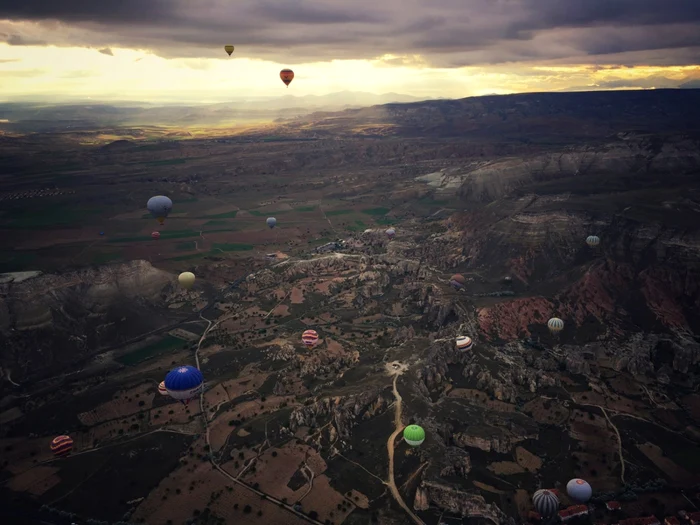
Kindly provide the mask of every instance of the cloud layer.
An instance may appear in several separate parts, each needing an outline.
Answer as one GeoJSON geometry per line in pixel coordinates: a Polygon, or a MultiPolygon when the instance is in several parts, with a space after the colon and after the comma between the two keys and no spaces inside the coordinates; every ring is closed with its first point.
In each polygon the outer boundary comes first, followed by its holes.
{"type": "Polygon", "coordinates": [[[350,4],[329,0],[125,0],[104,3],[81,0],[0,0],[0,40],[13,45],[46,45],[148,49],[162,57],[220,57],[224,43],[235,43],[237,56],[262,58],[290,64],[338,59],[367,59],[386,55],[423,57],[426,65],[441,67],[546,61],[562,63],[684,65],[700,63],[700,0],[428,0],[356,0],[350,4]]]}

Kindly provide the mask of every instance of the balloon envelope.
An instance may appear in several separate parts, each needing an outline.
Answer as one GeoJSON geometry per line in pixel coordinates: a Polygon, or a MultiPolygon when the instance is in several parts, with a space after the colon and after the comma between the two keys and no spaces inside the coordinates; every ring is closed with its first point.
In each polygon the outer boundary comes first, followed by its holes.
{"type": "Polygon", "coordinates": [[[313,347],[318,341],[319,337],[318,333],[314,330],[305,330],[302,335],[302,343],[308,347],[313,347]]]}
{"type": "Polygon", "coordinates": [[[407,444],[411,446],[419,446],[424,442],[425,438],[425,432],[423,428],[417,425],[413,424],[414,425],[409,425],[405,428],[403,433],[403,437],[407,444]]]}
{"type": "Polygon", "coordinates": [[[395,229],[391,228],[390,228],[388,229],[387,229],[385,233],[386,233],[389,238],[393,238],[395,235],[395,229]]]}
{"type": "Polygon", "coordinates": [[[283,82],[288,86],[294,78],[294,72],[290,69],[284,69],[280,71],[280,77],[283,82]]]}
{"type": "Polygon", "coordinates": [[[168,392],[164,381],[163,381],[159,384],[158,389],[159,394],[164,395],[168,395],[168,392]]]}
{"type": "Polygon", "coordinates": [[[150,235],[155,239],[159,239],[160,237],[160,232],[156,231],[155,231],[150,235]]]}
{"type": "Polygon", "coordinates": [[[536,510],[541,516],[547,518],[555,515],[559,508],[559,498],[552,492],[545,489],[537,490],[533,497],[533,503],[536,510]]]}
{"type": "Polygon", "coordinates": [[[600,243],[600,239],[598,236],[592,235],[587,237],[586,242],[590,247],[596,246],[600,243]]]}
{"type": "Polygon", "coordinates": [[[173,205],[171,199],[165,196],[159,195],[150,198],[147,203],[147,208],[151,215],[155,218],[162,224],[165,218],[168,216],[172,209],[173,205]]]}
{"type": "Polygon", "coordinates": [[[587,502],[592,497],[592,488],[589,483],[582,479],[578,478],[573,478],[567,484],[567,493],[571,499],[581,503],[587,502]]]}
{"type": "Polygon", "coordinates": [[[564,327],[564,321],[558,318],[554,317],[548,321],[548,326],[549,330],[556,333],[562,331],[564,327]]]}
{"type": "Polygon", "coordinates": [[[204,380],[202,373],[196,368],[192,366],[181,366],[170,371],[167,375],[164,382],[168,394],[175,399],[182,400],[188,400],[196,396],[201,390],[204,380]]]}
{"type": "Polygon", "coordinates": [[[456,345],[458,349],[463,350],[468,350],[472,348],[473,346],[473,342],[470,337],[466,336],[460,336],[456,338],[456,345]]]}
{"type": "Polygon", "coordinates": [[[266,223],[271,229],[275,227],[276,223],[277,223],[276,218],[272,217],[268,217],[270,218],[267,218],[266,223]]]}
{"type": "Polygon", "coordinates": [[[55,456],[59,457],[69,455],[73,447],[73,439],[69,436],[65,435],[61,435],[54,438],[51,443],[50,447],[55,456]]]}
{"type": "Polygon", "coordinates": [[[232,45],[225,45],[224,48],[228,55],[229,55],[230,57],[234,50],[234,46],[232,45]]]}
{"type": "Polygon", "coordinates": [[[184,272],[179,275],[178,280],[181,286],[186,289],[190,289],[194,286],[195,280],[195,275],[191,272],[184,272]]]}

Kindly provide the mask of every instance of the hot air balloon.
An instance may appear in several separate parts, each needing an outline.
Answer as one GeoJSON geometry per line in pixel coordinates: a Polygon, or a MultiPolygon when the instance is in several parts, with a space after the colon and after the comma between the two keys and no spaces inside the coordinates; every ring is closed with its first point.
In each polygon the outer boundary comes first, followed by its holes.
{"type": "Polygon", "coordinates": [[[63,457],[69,455],[72,450],[73,446],[73,440],[70,436],[64,435],[60,435],[53,439],[50,445],[51,450],[56,457],[63,457]]]}
{"type": "Polygon", "coordinates": [[[456,345],[459,350],[465,351],[470,350],[473,346],[473,342],[470,337],[466,336],[458,336],[456,339],[456,345]]]}
{"type": "Polygon", "coordinates": [[[100,231],[99,234],[100,236],[104,236],[105,232],[104,231],[100,231]]]}
{"type": "Polygon", "coordinates": [[[411,424],[405,428],[403,433],[403,437],[407,444],[413,447],[416,447],[422,444],[425,440],[425,432],[423,428],[415,424],[411,424]]]}
{"type": "Polygon", "coordinates": [[[548,327],[551,332],[556,333],[560,332],[563,330],[564,326],[564,322],[560,319],[556,317],[552,317],[548,322],[548,327]]]}
{"type": "Polygon", "coordinates": [[[149,199],[147,203],[147,210],[157,219],[160,224],[162,224],[171,211],[173,206],[171,199],[165,196],[159,195],[160,196],[155,196],[149,199]]]}
{"type": "Polygon", "coordinates": [[[579,478],[573,478],[567,484],[567,493],[572,500],[581,503],[585,503],[592,497],[592,489],[588,482],[579,478]]]}
{"type": "Polygon", "coordinates": [[[600,237],[593,235],[591,235],[586,238],[586,242],[588,246],[593,247],[599,245],[600,241],[600,237]]]}
{"type": "Polygon", "coordinates": [[[164,395],[168,395],[168,392],[164,381],[163,381],[159,383],[158,390],[159,394],[164,395]]]}
{"type": "Polygon", "coordinates": [[[276,225],[277,222],[275,217],[270,217],[266,219],[266,223],[270,229],[273,229],[276,225]]]}
{"type": "Polygon", "coordinates": [[[153,239],[159,239],[160,237],[160,232],[156,231],[153,231],[151,235],[153,239]]]}
{"type": "Polygon", "coordinates": [[[465,282],[466,284],[466,279],[460,274],[454,274],[450,279],[450,283],[454,288],[459,290],[460,289],[464,288],[465,282]]]}
{"type": "Polygon", "coordinates": [[[314,347],[317,343],[319,338],[318,333],[314,330],[305,330],[302,335],[302,341],[304,345],[308,347],[314,347]]]}
{"type": "Polygon", "coordinates": [[[194,286],[195,280],[195,275],[191,272],[184,272],[179,275],[178,279],[179,283],[182,287],[186,289],[190,289],[194,286]]]}
{"type": "Polygon", "coordinates": [[[225,45],[224,48],[228,55],[231,56],[234,50],[234,46],[229,44],[230,45],[225,45]]]}
{"type": "Polygon", "coordinates": [[[294,78],[294,72],[290,69],[284,69],[280,71],[280,77],[284,84],[288,87],[294,78]]]}
{"type": "Polygon", "coordinates": [[[389,228],[385,232],[389,239],[393,239],[396,233],[394,228],[389,228]]]}
{"type": "Polygon", "coordinates": [[[551,490],[541,489],[536,491],[533,497],[533,503],[536,510],[542,517],[547,518],[554,516],[558,512],[559,506],[559,499],[551,490]]]}
{"type": "Polygon", "coordinates": [[[167,374],[164,382],[167,392],[172,398],[177,399],[186,404],[193,398],[200,393],[203,386],[204,380],[202,373],[196,368],[192,366],[181,366],[172,370],[167,374]]]}

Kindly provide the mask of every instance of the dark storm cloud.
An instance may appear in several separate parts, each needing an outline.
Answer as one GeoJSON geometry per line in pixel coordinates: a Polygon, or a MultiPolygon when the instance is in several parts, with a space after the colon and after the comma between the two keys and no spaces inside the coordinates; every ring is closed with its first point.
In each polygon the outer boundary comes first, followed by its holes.
{"type": "MultiPolygon", "coordinates": [[[[584,60],[595,64],[604,55],[623,62],[625,54],[669,49],[662,58],[667,64],[684,63],[700,54],[700,0],[381,0],[356,0],[350,4],[333,0],[122,0],[104,3],[84,0],[0,0],[0,21],[0,30],[13,35],[14,43],[47,40],[58,45],[74,45],[98,47],[131,47],[152,50],[161,56],[194,58],[221,56],[220,46],[229,41],[237,46],[236,56],[258,57],[298,63],[303,61],[375,57],[387,54],[425,56],[431,64],[445,67],[540,60],[584,60]]],[[[634,64],[645,58],[635,53],[634,64]]]]}

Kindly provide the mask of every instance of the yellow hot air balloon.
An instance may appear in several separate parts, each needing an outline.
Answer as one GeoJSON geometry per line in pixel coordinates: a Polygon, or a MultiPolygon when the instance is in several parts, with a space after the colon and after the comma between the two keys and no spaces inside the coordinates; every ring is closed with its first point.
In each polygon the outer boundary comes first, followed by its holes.
{"type": "Polygon", "coordinates": [[[195,275],[191,272],[184,272],[179,275],[178,279],[179,283],[182,287],[186,289],[190,289],[194,286],[195,280],[195,275]]]}
{"type": "Polygon", "coordinates": [[[231,56],[234,50],[234,46],[229,44],[224,46],[225,51],[227,52],[229,56],[231,56]]]}
{"type": "Polygon", "coordinates": [[[288,87],[294,78],[294,72],[290,69],[283,69],[280,73],[280,77],[284,84],[288,87]]]}

